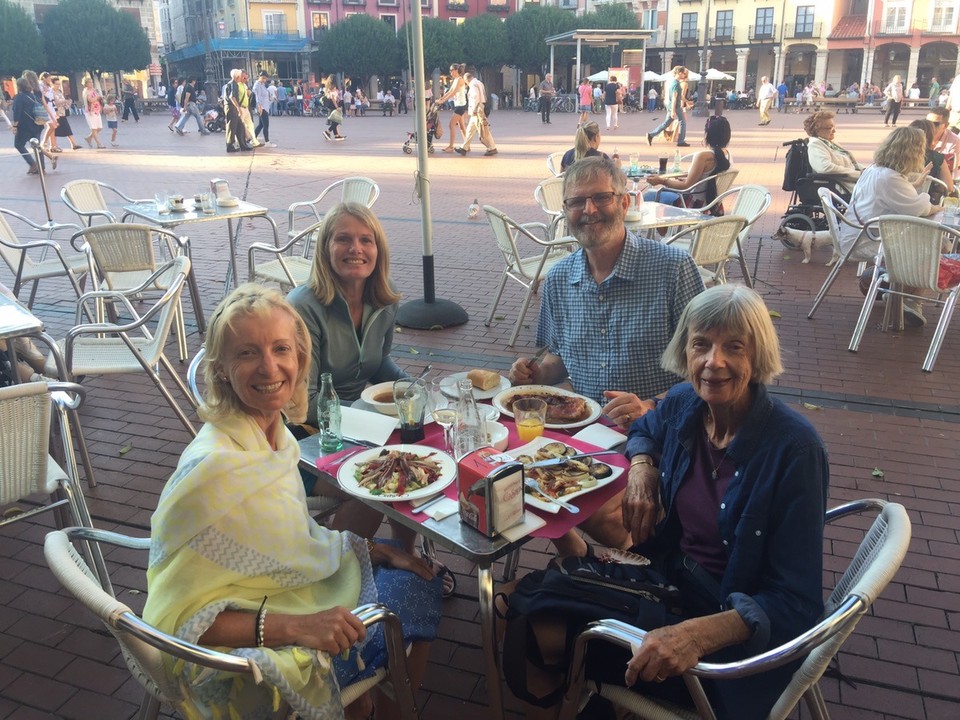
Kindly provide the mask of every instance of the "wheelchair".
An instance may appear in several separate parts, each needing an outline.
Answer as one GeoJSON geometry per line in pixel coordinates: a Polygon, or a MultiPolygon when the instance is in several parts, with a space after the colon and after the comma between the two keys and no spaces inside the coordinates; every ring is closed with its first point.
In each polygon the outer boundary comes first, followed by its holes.
{"type": "Polygon", "coordinates": [[[784,178],[782,189],[792,194],[775,236],[790,250],[800,250],[800,245],[781,229],[788,228],[800,231],[828,231],[827,222],[818,193],[820,188],[826,187],[848,202],[850,197],[850,192],[835,175],[814,173],[810,165],[807,152],[808,138],[801,138],[783,143],[789,149],[786,155],[784,178]]]}

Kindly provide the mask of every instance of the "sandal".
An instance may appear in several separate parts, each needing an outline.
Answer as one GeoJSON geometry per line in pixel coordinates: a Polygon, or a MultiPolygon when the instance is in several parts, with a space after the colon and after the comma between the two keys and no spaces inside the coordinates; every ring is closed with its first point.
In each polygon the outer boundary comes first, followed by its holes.
{"type": "Polygon", "coordinates": [[[62,153],[63,151],[61,148],[57,147],[55,148],[51,148],[50,152],[57,153],[62,153]]]}
{"type": "Polygon", "coordinates": [[[452,147],[444,147],[442,152],[446,152],[450,153],[454,152],[454,148],[452,147]]]}
{"type": "Polygon", "coordinates": [[[456,575],[441,563],[436,562],[437,570],[437,574],[443,581],[441,597],[445,599],[452,597],[456,591],[457,585],[456,575]]]}

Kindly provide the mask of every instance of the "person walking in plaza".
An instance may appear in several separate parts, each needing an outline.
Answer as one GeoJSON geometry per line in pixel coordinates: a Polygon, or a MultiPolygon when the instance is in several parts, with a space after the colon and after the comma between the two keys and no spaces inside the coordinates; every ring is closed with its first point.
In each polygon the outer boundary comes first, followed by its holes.
{"type": "Polygon", "coordinates": [[[758,94],[758,103],[760,120],[759,125],[761,126],[768,125],[771,121],[770,114],[770,110],[778,93],[776,88],[769,80],[766,75],[761,78],[761,85],[758,94]]]}
{"type": "Polygon", "coordinates": [[[928,98],[928,107],[932,108],[937,106],[940,92],[940,85],[938,82],[936,77],[932,77],[929,89],[928,98]]]}
{"type": "Polygon", "coordinates": [[[484,107],[487,98],[484,84],[469,71],[463,76],[468,86],[468,112],[469,118],[468,131],[463,146],[456,148],[457,153],[464,157],[470,150],[470,144],[475,136],[479,135],[480,142],[487,148],[484,156],[492,156],[498,154],[498,149],[490,131],[484,107]]]}
{"type": "Polygon", "coordinates": [[[887,104],[887,108],[884,120],[884,127],[889,126],[892,117],[892,126],[896,128],[904,96],[904,91],[900,75],[895,75],[892,80],[883,91],[887,104]]]}
{"type": "Polygon", "coordinates": [[[271,103],[269,89],[269,74],[265,71],[261,71],[257,81],[254,85],[253,92],[257,101],[258,124],[255,130],[254,137],[258,137],[262,130],[265,145],[269,147],[275,146],[269,140],[270,111],[271,103]]]}
{"type": "Polygon", "coordinates": [[[230,71],[231,81],[226,86],[224,90],[227,123],[226,138],[226,151],[230,153],[251,150],[242,116],[241,109],[247,105],[247,91],[246,84],[242,81],[243,69],[235,68],[230,71]]]}
{"type": "Polygon", "coordinates": [[[785,106],[786,97],[788,92],[788,88],[786,83],[783,79],[777,87],[778,99],[778,111],[782,112],[784,110],[785,106]]]}
{"type": "Polygon", "coordinates": [[[180,118],[180,111],[178,99],[178,95],[182,92],[181,87],[182,80],[175,78],[170,80],[170,85],[167,91],[166,96],[168,108],[172,118],[168,124],[168,130],[174,132],[174,127],[180,118]]]}
{"type": "MultiPolygon", "coordinates": [[[[47,117],[45,113],[38,117],[39,111],[38,107],[41,103],[34,91],[31,83],[24,75],[17,80],[17,93],[13,100],[11,111],[11,129],[14,133],[14,146],[28,165],[28,174],[37,175],[40,171],[33,156],[32,150],[27,147],[31,139],[39,140],[47,117]]],[[[43,157],[50,158],[53,169],[56,169],[57,160],[56,155],[52,155],[40,146],[40,162],[43,163],[43,157]]]]}
{"type": "Polygon", "coordinates": [[[126,122],[131,111],[134,117],[135,122],[139,123],[139,114],[135,105],[137,94],[136,90],[133,85],[129,80],[122,81],[122,89],[123,107],[122,120],[126,122]]]}
{"type": "Polygon", "coordinates": [[[94,140],[98,148],[101,149],[105,146],[100,142],[99,134],[103,126],[102,115],[102,96],[96,89],[92,78],[88,76],[84,79],[84,89],[83,93],[84,113],[90,132],[84,139],[91,148],[94,140]]]}
{"type": "Polygon", "coordinates": [[[174,130],[180,135],[184,135],[183,128],[190,117],[194,118],[198,126],[198,130],[201,135],[205,135],[210,134],[203,124],[203,118],[200,110],[197,96],[199,83],[199,78],[191,78],[189,82],[185,84],[181,96],[181,116],[174,130]]]}
{"type": "Polygon", "coordinates": [[[110,139],[111,147],[118,147],[117,138],[119,126],[119,119],[120,113],[118,109],[117,98],[112,92],[106,96],[105,103],[103,109],[103,114],[107,124],[107,128],[111,131],[111,137],[110,139]]]}
{"type": "Polygon", "coordinates": [[[54,133],[56,138],[67,138],[73,150],[79,150],[80,146],[76,142],[73,136],[73,132],[69,122],[68,116],[72,101],[63,94],[61,79],[58,77],[52,77],[52,83],[54,98],[54,105],[57,117],[57,125],[54,133]]]}
{"type": "Polygon", "coordinates": [[[443,152],[454,152],[456,136],[456,129],[459,129],[462,142],[466,137],[466,122],[465,117],[468,109],[467,94],[467,85],[464,77],[465,65],[454,63],[449,66],[451,81],[450,85],[446,92],[435,103],[440,107],[452,98],[454,105],[453,112],[449,124],[449,144],[443,148],[443,152]]]}
{"type": "Polygon", "coordinates": [[[648,102],[648,112],[652,113],[656,111],[657,107],[657,103],[658,93],[655,87],[651,85],[651,87],[647,94],[648,102]]]}
{"type": "Polygon", "coordinates": [[[620,87],[618,82],[616,76],[611,75],[604,88],[603,100],[606,114],[606,131],[618,129],[618,120],[620,100],[618,93],[620,87]]]}
{"type": "Polygon", "coordinates": [[[544,124],[551,124],[550,118],[553,99],[556,94],[556,90],[552,81],[552,74],[547,73],[542,81],[539,85],[539,108],[541,115],[541,122],[544,124]]]}
{"type": "Polygon", "coordinates": [[[653,139],[663,132],[676,121],[677,127],[675,136],[677,146],[684,147],[690,146],[685,141],[686,123],[684,106],[686,81],[688,74],[687,68],[683,66],[675,66],[672,71],[672,79],[667,83],[665,107],[668,112],[663,122],[647,135],[648,145],[652,145],[653,139]]]}
{"type": "Polygon", "coordinates": [[[588,122],[590,114],[592,110],[592,86],[587,78],[583,78],[577,88],[579,117],[578,124],[582,125],[588,122]]]}

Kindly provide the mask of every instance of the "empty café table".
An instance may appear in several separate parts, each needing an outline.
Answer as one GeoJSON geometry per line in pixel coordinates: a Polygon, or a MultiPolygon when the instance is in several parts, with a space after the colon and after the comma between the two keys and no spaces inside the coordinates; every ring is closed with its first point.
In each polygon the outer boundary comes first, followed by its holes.
{"type": "Polygon", "coordinates": [[[703,214],[700,210],[681,208],[668,204],[650,201],[645,201],[636,208],[631,208],[625,219],[625,224],[628,229],[636,233],[650,235],[654,230],[683,227],[698,224],[712,218],[712,216],[703,214]]]}
{"type": "Polygon", "coordinates": [[[184,211],[178,212],[173,211],[162,214],[158,211],[156,201],[141,201],[124,207],[124,219],[130,216],[135,216],[166,229],[172,229],[184,224],[218,221],[226,221],[228,226],[228,234],[230,245],[230,262],[225,279],[224,296],[229,292],[231,285],[237,283],[238,274],[236,254],[238,243],[239,225],[233,221],[244,218],[264,218],[270,225],[273,231],[275,246],[279,246],[279,237],[277,225],[269,215],[267,208],[246,201],[238,200],[236,205],[226,206],[217,205],[214,213],[205,213],[198,207],[194,207],[193,199],[187,199],[184,211]]]}

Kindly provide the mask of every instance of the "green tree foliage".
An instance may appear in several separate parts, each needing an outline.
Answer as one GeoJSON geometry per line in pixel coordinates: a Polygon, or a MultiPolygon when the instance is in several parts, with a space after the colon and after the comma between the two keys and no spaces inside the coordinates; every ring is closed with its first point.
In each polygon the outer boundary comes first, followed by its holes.
{"type": "Polygon", "coordinates": [[[40,70],[45,66],[45,62],[41,39],[34,23],[21,7],[7,0],[0,0],[0,28],[3,28],[0,46],[0,76],[18,76],[26,69],[40,70]]]}
{"type": "Polygon", "coordinates": [[[511,47],[505,25],[498,16],[488,13],[467,19],[461,27],[462,48],[466,64],[475,66],[480,71],[498,69],[503,65],[511,62],[511,47]]]}
{"type": "MultiPolygon", "coordinates": [[[[605,4],[596,6],[596,10],[583,16],[579,24],[580,29],[639,29],[639,25],[632,9],[627,5],[617,5],[605,4]]],[[[588,64],[597,69],[621,65],[620,52],[624,49],[641,48],[643,43],[622,41],[611,51],[610,47],[591,47],[583,46],[582,51],[582,63],[588,64]]]]}
{"type": "MultiPolygon", "coordinates": [[[[508,18],[504,24],[509,39],[511,64],[527,72],[539,73],[549,64],[550,52],[544,40],[547,37],[576,29],[580,23],[578,18],[566,10],[551,6],[544,7],[526,6],[524,9],[508,18]]],[[[558,67],[568,62],[576,52],[567,46],[557,46],[555,53],[555,61],[558,67]]]]}
{"type": "Polygon", "coordinates": [[[386,76],[396,71],[400,66],[400,58],[398,48],[398,39],[394,31],[385,23],[366,15],[355,14],[331,26],[325,33],[319,45],[319,59],[323,73],[340,72],[367,80],[372,74],[386,76]]]}
{"type": "Polygon", "coordinates": [[[150,61],[149,42],[143,29],[132,16],[116,9],[104,0],[62,0],[45,14],[42,34],[48,62],[51,68],[61,72],[116,72],[146,68],[150,61]]]}
{"type": "MultiPolygon", "coordinates": [[[[423,18],[422,25],[424,64],[425,75],[429,77],[436,68],[444,74],[453,62],[462,62],[462,46],[459,26],[438,18],[423,18]]],[[[412,29],[408,23],[401,28],[399,35],[399,49],[401,66],[405,68],[410,66],[409,57],[412,53],[412,29]]]]}

